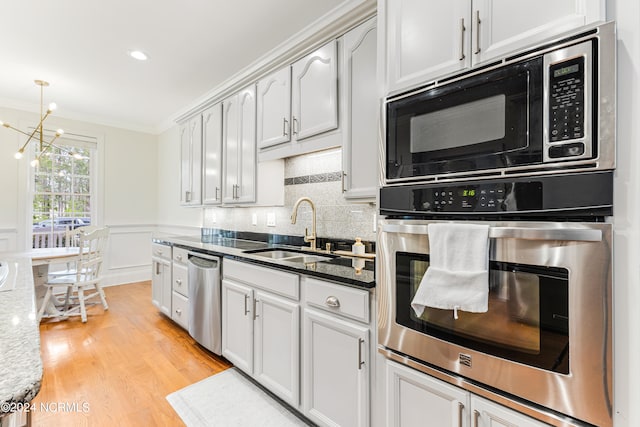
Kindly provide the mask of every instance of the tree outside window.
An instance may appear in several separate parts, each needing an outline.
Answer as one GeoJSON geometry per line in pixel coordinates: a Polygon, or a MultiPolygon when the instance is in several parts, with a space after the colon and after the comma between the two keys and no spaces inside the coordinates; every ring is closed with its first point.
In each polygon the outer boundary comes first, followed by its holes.
{"type": "Polygon", "coordinates": [[[35,157],[39,157],[39,164],[34,172],[33,213],[33,247],[56,247],[65,246],[65,233],[69,230],[85,225],[89,225],[91,216],[91,157],[94,149],[62,145],[58,147],[52,147],[45,149],[43,154],[36,148],[35,157]]]}

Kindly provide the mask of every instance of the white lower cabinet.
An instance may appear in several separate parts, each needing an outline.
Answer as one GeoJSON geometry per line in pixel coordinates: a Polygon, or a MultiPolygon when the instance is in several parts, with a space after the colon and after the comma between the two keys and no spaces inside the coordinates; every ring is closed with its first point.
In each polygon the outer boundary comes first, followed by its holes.
{"type": "Polygon", "coordinates": [[[387,426],[392,427],[434,426],[443,427],[540,427],[548,425],[527,416],[413,369],[388,360],[386,368],[387,374],[386,388],[387,416],[387,426]]]}
{"type": "Polygon", "coordinates": [[[156,243],[152,243],[152,302],[164,315],[171,316],[172,292],[172,266],[171,261],[172,247],[165,245],[156,243]]]}
{"type": "Polygon", "coordinates": [[[171,314],[171,318],[183,328],[188,330],[189,324],[188,277],[188,269],[187,265],[188,255],[188,251],[182,248],[174,247],[172,251],[172,295],[171,299],[172,303],[171,314]]]}
{"type": "Polygon", "coordinates": [[[305,386],[304,393],[304,414],[318,425],[352,427],[369,425],[369,327],[341,319],[334,315],[322,313],[312,308],[304,308],[304,371],[303,378],[305,386]]]}
{"type": "Polygon", "coordinates": [[[253,265],[225,259],[223,267],[224,277],[222,284],[222,355],[286,402],[297,408],[300,402],[300,364],[299,359],[300,337],[300,309],[297,300],[298,276],[253,265]]]}
{"type": "Polygon", "coordinates": [[[303,340],[303,403],[304,415],[320,426],[364,427],[370,424],[370,375],[371,369],[370,344],[370,296],[369,291],[304,276],[303,285],[305,302],[303,340]]]}

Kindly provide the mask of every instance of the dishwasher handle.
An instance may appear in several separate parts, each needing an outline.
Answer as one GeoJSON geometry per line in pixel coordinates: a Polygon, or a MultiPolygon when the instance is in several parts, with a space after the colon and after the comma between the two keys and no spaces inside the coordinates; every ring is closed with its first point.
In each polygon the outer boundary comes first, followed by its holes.
{"type": "Polygon", "coordinates": [[[188,259],[191,264],[193,264],[199,268],[206,269],[220,269],[220,258],[204,254],[192,252],[188,252],[188,259]]]}

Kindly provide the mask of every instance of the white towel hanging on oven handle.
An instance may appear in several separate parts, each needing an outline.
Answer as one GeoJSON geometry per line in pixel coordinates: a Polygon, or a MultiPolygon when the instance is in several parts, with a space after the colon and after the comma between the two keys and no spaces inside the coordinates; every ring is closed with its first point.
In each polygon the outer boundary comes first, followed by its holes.
{"type": "Polygon", "coordinates": [[[418,317],[422,315],[425,307],[454,310],[454,316],[457,320],[457,310],[472,312],[486,312],[488,308],[489,225],[456,223],[428,223],[430,264],[411,303],[412,308],[418,317]]]}

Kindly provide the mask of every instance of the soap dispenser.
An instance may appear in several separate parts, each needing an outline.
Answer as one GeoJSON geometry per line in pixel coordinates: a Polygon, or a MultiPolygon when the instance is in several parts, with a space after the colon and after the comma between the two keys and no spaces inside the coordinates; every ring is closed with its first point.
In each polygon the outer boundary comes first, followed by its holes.
{"type": "Polygon", "coordinates": [[[365,251],[365,247],[363,243],[361,242],[361,238],[357,237],[356,236],[355,241],[355,242],[352,246],[352,253],[355,255],[364,255],[365,251]]]}

